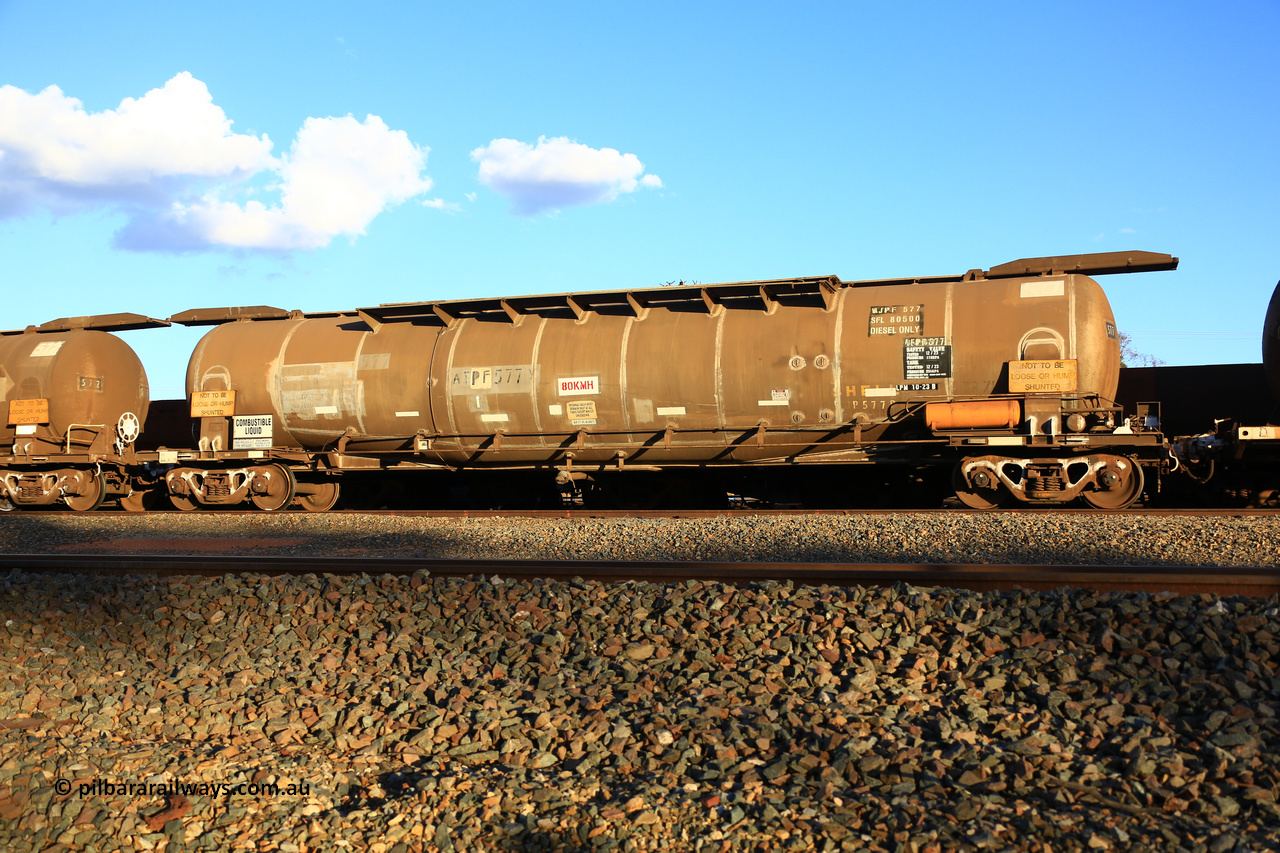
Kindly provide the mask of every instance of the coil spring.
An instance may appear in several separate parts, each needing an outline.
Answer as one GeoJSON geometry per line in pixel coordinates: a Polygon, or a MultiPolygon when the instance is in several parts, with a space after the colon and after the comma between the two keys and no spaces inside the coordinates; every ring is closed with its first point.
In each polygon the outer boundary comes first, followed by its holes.
{"type": "Polygon", "coordinates": [[[1037,490],[1051,492],[1062,491],[1064,487],[1063,481],[1061,477],[1042,477],[1038,482],[1037,490]]]}
{"type": "Polygon", "coordinates": [[[210,497],[226,497],[230,495],[231,490],[229,485],[221,484],[216,484],[206,483],[204,490],[205,494],[210,497]]]}

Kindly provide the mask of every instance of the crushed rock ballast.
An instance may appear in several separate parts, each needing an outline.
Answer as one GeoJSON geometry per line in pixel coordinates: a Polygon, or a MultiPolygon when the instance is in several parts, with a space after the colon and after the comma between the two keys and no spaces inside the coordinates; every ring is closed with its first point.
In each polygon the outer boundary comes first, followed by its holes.
{"type": "Polygon", "coordinates": [[[9,573],[0,583],[0,847],[14,850],[373,850],[772,850],[1260,850],[1280,845],[1277,605],[1271,601],[1077,591],[976,593],[939,589],[505,581],[501,578],[359,577],[96,578],[9,573]],[[137,790],[106,787],[129,782],[161,787],[137,790]]]}

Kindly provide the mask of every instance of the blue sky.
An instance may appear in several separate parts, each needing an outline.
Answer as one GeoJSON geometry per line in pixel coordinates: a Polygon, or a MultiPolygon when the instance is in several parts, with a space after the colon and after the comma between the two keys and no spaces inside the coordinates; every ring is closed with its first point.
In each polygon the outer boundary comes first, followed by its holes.
{"type": "MultiPolygon", "coordinates": [[[[169,3],[0,2],[0,111],[0,328],[16,328],[66,315],[135,311],[162,318],[191,307],[255,304],[320,311],[402,301],[653,286],[670,280],[725,281],[834,273],[846,279],[956,273],[1030,256],[1136,249],[1177,254],[1179,271],[1102,278],[1119,323],[1140,350],[1173,365],[1259,361],[1262,316],[1280,271],[1280,3],[867,4],[857,3],[222,3],[202,8],[169,3]]],[[[148,368],[156,398],[181,396],[186,358],[202,330],[126,332],[148,368]]]]}

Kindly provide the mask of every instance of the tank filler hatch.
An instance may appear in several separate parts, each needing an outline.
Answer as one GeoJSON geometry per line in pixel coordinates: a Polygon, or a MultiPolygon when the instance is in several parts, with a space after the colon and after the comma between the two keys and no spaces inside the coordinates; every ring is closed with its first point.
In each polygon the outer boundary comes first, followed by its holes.
{"type": "Polygon", "coordinates": [[[219,325],[240,321],[267,321],[293,319],[309,319],[343,317],[356,317],[356,312],[347,311],[305,312],[298,310],[289,311],[269,306],[235,306],[226,307],[191,309],[173,315],[169,318],[170,322],[189,327],[219,325]]]}
{"type": "Polygon", "coordinates": [[[14,335],[30,333],[47,333],[77,330],[93,330],[107,332],[118,332],[145,329],[169,327],[171,322],[132,313],[110,314],[61,318],[50,321],[37,327],[33,326],[20,330],[0,331],[0,335],[14,335]]]}
{"type": "Polygon", "coordinates": [[[255,320],[288,319],[292,312],[269,306],[238,306],[236,307],[226,307],[191,309],[173,315],[168,319],[174,323],[189,327],[219,325],[240,320],[255,320]]]}
{"type": "Polygon", "coordinates": [[[960,275],[867,280],[844,283],[850,287],[954,283],[1002,278],[1073,274],[1094,275],[1173,270],[1177,268],[1179,259],[1170,255],[1141,251],[1127,251],[1018,259],[992,267],[988,270],[974,269],[960,275]]]}

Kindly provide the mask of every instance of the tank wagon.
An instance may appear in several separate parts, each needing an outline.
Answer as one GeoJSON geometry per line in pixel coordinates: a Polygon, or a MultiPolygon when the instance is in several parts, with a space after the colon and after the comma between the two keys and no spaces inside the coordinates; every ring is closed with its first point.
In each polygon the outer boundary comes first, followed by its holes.
{"type": "Polygon", "coordinates": [[[1257,398],[1266,396],[1265,390],[1254,385],[1252,405],[1234,405],[1234,410],[1205,413],[1227,416],[1213,421],[1213,429],[1203,433],[1177,438],[1172,445],[1172,451],[1182,470],[1193,480],[1251,505],[1280,505],[1280,411],[1275,408],[1275,401],[1280,401],[1280,282],[1272,294],[1264,319],[1262,338],[1262,370],[1270,389],[1270,405],[1259,406],[1257,398]],[[1269,415],[1260,418],[1258,408],[1269,415]]]}
{"type": "MultiPolygon", "coordinates": [[[[1273,399],[1280,400],[1280,282],[1278,282],[1270,300],[1264,320],[1262,347],[1263,362],[1273,399]]],[[[1274,415],[1271,421],[1275,422],[1274,415]]]]}
{"type": "MultiPolygon", "coordinates": [[[[964,504],[981,510],[1013,501],[1052,505],[1078,498],[1103,510],[1128,507],[1167,461],[1167,444],[1152,420],[1127,416],[1114,403],[1120,363],[1118,337],[1110,306],[1092,275],[1176,269],[1177,258],[1152,253],[1128,252],[1026,259],[958,275],[847,282],[833,276],[651,289],[394,304],[320,315],[258,307],[194,309],[169,318],[178,324],[215,327],[197,344],[187,371],[187,391],[199,431],[196,448],[159,452],[167,491],[180,509],[251,501],[262,509],[328,509],[337,499],[340,482],[404,471],[539,471],[566,488],[587,487],[626,496],[661,482],[691,489],[724,472],[774,469],[840,489],[840,470],[875,463],[948,465],[955,493],[964,504]]],[[[424,476],[420,490],[439,488],[424,476]]]]}
{"type": "Polygon", "coordinates": [[[131,348],[109,332],[169,326],[168,322],[133,314],[117,314],[109,316],[65,318],[15,331],[0,332],[0,405],[6,417],[0,428],[0,511],[20,506],[64,505],[74,510],[93,510],[108,498],[117,498],[130,509],[143,509],[143,485],[147,476],[134,447],[146,420],[150,395],[144,367],[131,348]]]}

